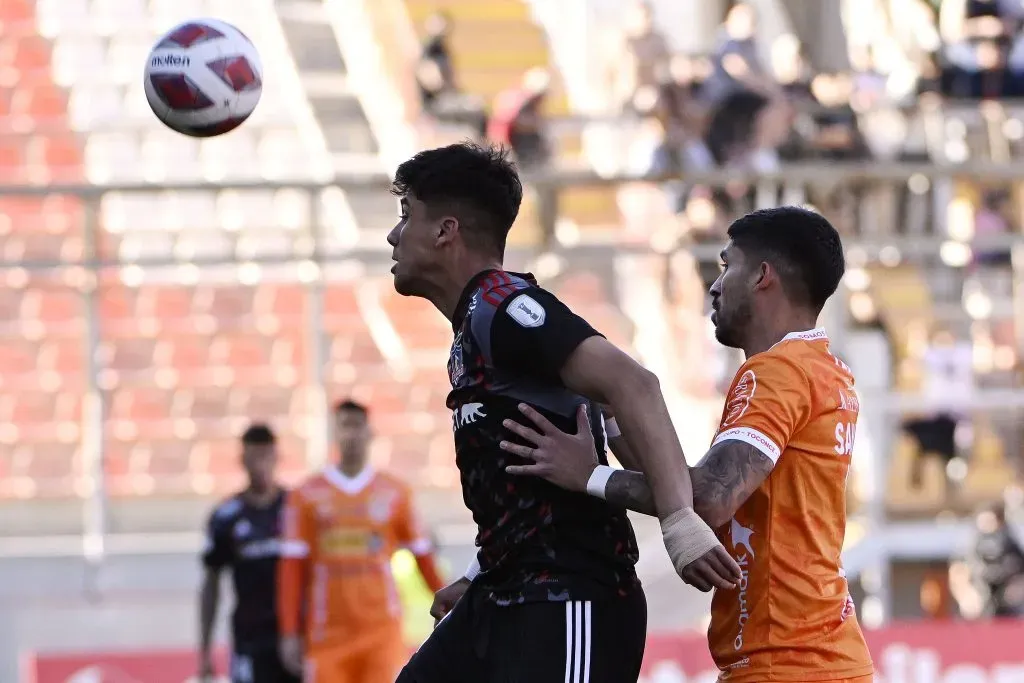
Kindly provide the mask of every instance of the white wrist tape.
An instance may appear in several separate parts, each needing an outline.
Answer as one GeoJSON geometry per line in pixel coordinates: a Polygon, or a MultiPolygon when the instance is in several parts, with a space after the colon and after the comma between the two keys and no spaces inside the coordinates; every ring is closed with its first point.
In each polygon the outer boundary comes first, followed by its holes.
{"type": "Polygon", "coordinates": [[[478,558],[475,554],[470,564],[464,572],[464,577],[472,582],[481,572],[481,567],[478,560],[478,558]]]}
{"type": "Polygon", "coordinates": [[[587,483],[586,489],[588,494],[598,498],[605,499],[607,484],[615,469],[605,465],[598,465],[593,471],[587,483]]]}
{"type": "Polygon", "coordinates": [[[684,568],[720,544],[713,530],[690,508],[684,508],[672,514],[661,522],[664,543],[669,556],[677,573],[681,573],[684,568]]]}
{"type": "Polygon", "coordinates": [[[607,438],[615,438],[621,436],[621,432],[614,417],[605,420],[605,430],[607,438]]]}

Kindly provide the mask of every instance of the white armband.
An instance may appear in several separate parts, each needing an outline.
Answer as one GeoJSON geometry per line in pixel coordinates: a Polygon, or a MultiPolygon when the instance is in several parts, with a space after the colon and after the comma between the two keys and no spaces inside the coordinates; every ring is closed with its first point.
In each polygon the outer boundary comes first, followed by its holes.
{"type": "Polygon", "coordinates": [[[598,498],[605,499],[607,485],[610,478],[616,469],[606,465],[598,465],[593,471],[587,483],[586,489],[588,494],[598,498]]]}
{"type": "Polygon", "coordinates": [[[481,567],[476,554],[475,553],[470,564],[464,572],[464,577],[472,582],[481,572],[481,567]]]}
{"type": "Polygon", "coordinates": [[[621,436],[621,432],[614,417],[605,420],[605,432],[608,439],[615,438],[621,436]]]}

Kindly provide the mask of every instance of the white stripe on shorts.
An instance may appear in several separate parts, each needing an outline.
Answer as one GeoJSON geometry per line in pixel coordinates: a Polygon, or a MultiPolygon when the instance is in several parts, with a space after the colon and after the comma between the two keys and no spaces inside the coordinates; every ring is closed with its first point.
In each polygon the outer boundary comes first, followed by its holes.
{"type": "Polygon", "coordinates": [[[566,601],[566,650],[565,683],[589,683],[590,679],[592,620],[592,603],[588,601],[566,601]]]}

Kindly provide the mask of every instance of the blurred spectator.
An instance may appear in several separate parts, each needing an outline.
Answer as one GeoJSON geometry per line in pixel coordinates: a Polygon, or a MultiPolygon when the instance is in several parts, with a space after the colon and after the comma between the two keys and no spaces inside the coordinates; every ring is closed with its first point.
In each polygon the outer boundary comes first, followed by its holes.
{"type": "MultiPolygon", "coordinates": [[[[974,233],[976,237],[990,237],[1010,233],[1013,219],[1012,197],[1009,190],[1001,189],[983,192],[982,200],[975,215],[974,226],[974,233]]],[[[1009,266],[1011,261],[1011,255],[1009,247],[999,248],[989,247],[975,250],[975,264],[982,267],[989,266],[1002,267],[1009,266]]]]}
{"type": "Polygon", "coordinates": [[[520,168],[526,170],[535,169],[546,164],[551,158],[550,142],[544,130],[545,124],[542,108],[550,86],[550,74],[541,66],[530,70],[524,75],[521,85],[508,89],[497,96],[492,116],[488,125],[487,136],[492,142],[509,146],[513,150],[520,168]]]}
{"type": "Polygon", "coordinates": [[[425,28],[427,36],[416,70],[416,78],[423,108],[429,115],[441,122],[470,126],[481,139],[486,133],[487,121],[483,104],[477,97],[460,91],[455,76],[448,43],[451,24],[447,16],[441,12],[428,17],[425,28]]]}
{"type": "Polygon", "coordinates": [[[947,462],[956,457],[956,447],[955,434],[957,426],[963,416],[963,408],[968,402],[973,391],[973,357],[971,344],[956,340],[949,331],[940,329],[933,336],[931,344],[922,358],[924,381],[923,392],[928,411],[923,415],[905,422],[903,427],[919,444],[922,454],[939,455],[947,462]]]}
{"type": "Polygon", "coordinates": [[[939,19],[940,33],[944,43],[943,56],[945,60],[942,76],[943,92],[949,95],[974,98],[985,97],[1013,96],[1022,93],[1019,83],[1024,72],[1024,47],[1020,46],[1019,27],[1024,14],[1020,3],[1003,0],[945,0],[941,5],[939,19]]]}
{"type": "Polygon", "coordinates": [[[936,572],[929,572],[922,582],[920,590],[920,600],[922,611],[927,619],[944,620],[950,618],[952,611],[952,596],[950,591],[948,574],[936,572]]]}
{"type": "Polygon", "coordinates": [[[785,98],[785,94],[761,63],[755,39],[757,24],[756,10],[750,4],[741,2],[732,7],[727,16],[722,38],[712,60],[713,70],[702,92],[712,111],[708,136],[708,145],[718,162],[724,165],[741,164],[763,172],[777,169],[779,160],[776,150],[788,136],[792,120],[792,111],[785,98]]]}
{"type": "Polygon", "coordinates": [[[1005,505],[1001,503],[981,512],[976,519],[977,533],[972,556],[968,564],[971,571],[972,584],[981,594],[983,605],[983,615],[993,617],[1024,616],[1024,548],[1006,519],[1005,505]]]}
{"type": "Polygon", "coordinates": [[[667,42],[662,34],[655,29],[652,9],[645,0],[635,0],[627,10],[625,18],[624,42],[621,58],[617,61],[614,71],[613,98],[624,110],[630,110],[637,92],[642,88],[658,86],[658,68],[669,61],[670,53],[667,42]]]}

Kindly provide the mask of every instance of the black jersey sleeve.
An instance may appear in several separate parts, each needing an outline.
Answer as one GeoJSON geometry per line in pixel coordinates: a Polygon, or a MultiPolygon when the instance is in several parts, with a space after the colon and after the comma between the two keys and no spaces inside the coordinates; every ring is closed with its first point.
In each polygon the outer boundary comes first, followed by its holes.
{"type": "Polygon", "coordinates": [[[201,559],[204,566],[210,569],[222,569],[231,563],[232,555],[230,531],[231,523],[235,513],[235,501],[231,500],[215,509],[208,520],[201,559]]]}
{"type": "Polygon", "coordinates": [[[581,343],[590,337],[601,335],[589,323],[574,313],[552,293],[540,288],[530,287],[511,294],[495,309],[488,332],[491,361],[496,368],[548,380],[557,381],[565,362],[581,343]]]}

